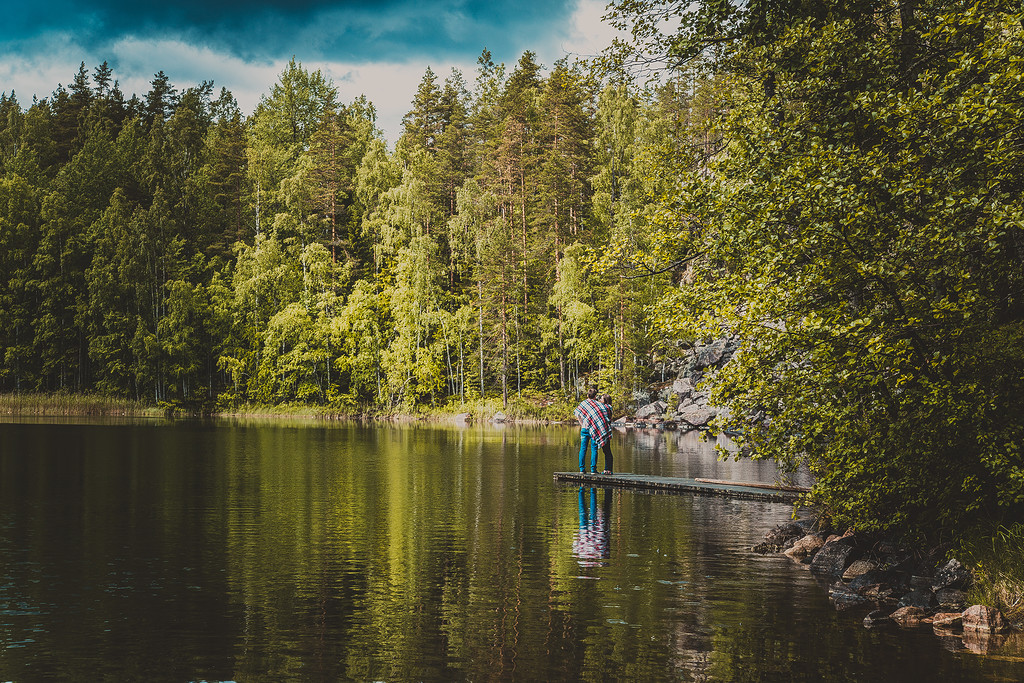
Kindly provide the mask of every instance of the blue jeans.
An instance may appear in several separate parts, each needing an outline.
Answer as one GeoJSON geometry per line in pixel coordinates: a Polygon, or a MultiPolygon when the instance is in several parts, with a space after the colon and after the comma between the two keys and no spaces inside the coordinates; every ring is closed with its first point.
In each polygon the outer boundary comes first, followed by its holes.
{"type": "Polygon", "coordinates": [[[598,459],[598,444],[592,437],[588,428],[581,428],[580,434],[581,442],[579,454],[579,470],[584,473],[587,469],[586,465],[588,446],[592,448],[592,457],[590,469],[591,472],[596,472],[596,468],[598,459]]]}

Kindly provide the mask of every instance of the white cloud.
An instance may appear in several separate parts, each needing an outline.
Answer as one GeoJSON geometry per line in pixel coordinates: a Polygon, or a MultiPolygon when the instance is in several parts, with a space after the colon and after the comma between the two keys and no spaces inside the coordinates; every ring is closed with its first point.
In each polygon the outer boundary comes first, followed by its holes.
{"type": "Polygon", "coordinates": [[[144,40],[130,37],[118,41],[110,47],[114,57],[115,75],[120,81],[123,92],[142,95],[149,90],[153,75],[162,70],[178,90],[193,86],[205,80],[213,80],[216,89],[225,87],[232,92],[244,113],[248,114],[253,111],[263,92],[269,90],[286,64],[247,62],[239,58],[203,47],[194,46],[179,40],[144,40]]]}
{"type": "MultiPolygon", "coordinates": [[[[303,64],[308,68],[318,68],[333,79],[340,92],[341,101],[348,102],[363,94],[374,104],[378,113],[378,125],[391,145],[396,142],[401,132],[401,119],[410,110],[414,96],[428,64],[424,63],[378,63],[355,65],[337,63],[303,64]]],[[[460,68],[469,81],[473,78],[469,70],[473,65],[429,64],[441,83],[454,65],[460,68]]]]}
{"type": "Polygon", "coordinates": [[[601,21],[601,17],[606,13],[606,0],[579,0],[573,13],[570,22],[564,41],[561,45],[563,52],[584,58],[597,57],[605,47],[609,46],[614,38],[621,35],[616,29],[601,21]]]}
{"type": "MultiPolygon", "coordinates": [[[[262,96],[270,90],[287,64],[287,58],[272,62],[251,62],[213,49],[172,38],[152,40],[133,37],[122,38],[101,48],[86,50],[75,45],[70,35],[53,33],[33,40],[33,44],[8,45],[8,54],[0,54],[0,92],[16,91],[23,108],[30,104],[32,96],[49,97],[59,82],[68,85],[83,60],[90,70],[104,61],[109,61],[124,93],[142,96],[148,91],[154,74],[162,70],[178,90],[193,86],[204,80],[213,80],[216,88],[225,87],[233,93],[245,115],[252,112],[262,96]]],[[[377,109],[379,126],[392,146],[401,132],[401,119],[409,109],[419,83],[428,64],[442,82],[453,66],[460,69],[469,84],[473,83],[477,55],[470,61],[459,63],[431,60],[408,62],[349,62],[309,61],[296,53],[296,57],[308,70],[319,69],[334,81],[340,92],[340,101],[347,102],[364,93],[377,109]]],[[[554,61],[567,55],[585,58],[598,55],[615,35],[615,30],[600,21],[605,11],[605,0],[579,0],[566,26],[545,44],[523,46],[536,51],[540,62],[550,67],[554,61]]],[[[473,21],[454,12],[447,17],[452,30],[473,21]]],[[[495,55],[495,60],[513,65],[520,55],[495,55]]],[[[482,50],[486,45],[486,36],[480,36],[482,50]]]]}
{"type": "Polygon", "coordinates": [[[71,37],[63,33],[52,33],[38,39],[38,43],[32,51],[25,50],[23,45],[13,45],[11,51],[7,54],[0,55],[0,92],[15,92],[23,109],[29,106],[34,95],[40,98],[47,98],[61,84],[67,85],[72,81],[82,61],[86,61],[87,67],[90,62],[71,43],[71,37]]]}

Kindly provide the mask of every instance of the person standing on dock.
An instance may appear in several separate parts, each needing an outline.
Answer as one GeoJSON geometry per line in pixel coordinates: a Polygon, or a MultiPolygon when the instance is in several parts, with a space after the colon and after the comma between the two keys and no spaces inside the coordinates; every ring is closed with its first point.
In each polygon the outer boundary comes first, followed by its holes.
{"type": "Polygon", "coordinates": [[[589,388],[588,397],[574,410],[574,416],[580,423],[581,430],[580,435],[581,441],[579,455],[579,469],[581,473],[587,471],[587,451],[592,449],[592,457],[590,467],[590,473],[596,473],[598,454],[598,449],[608,442],[611,433],[610,420],[602,403],[597,400],[597,388],[589,388]]]}

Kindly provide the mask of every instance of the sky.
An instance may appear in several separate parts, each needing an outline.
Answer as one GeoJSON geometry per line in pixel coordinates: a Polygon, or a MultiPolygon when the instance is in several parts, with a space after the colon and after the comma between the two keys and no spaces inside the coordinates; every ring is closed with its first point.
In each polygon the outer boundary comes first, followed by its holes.
{"type": "Polygon", "coordinates": [[[443,80],[453,66],[462,70],[467,82],[473,83],[477,59],[485,47],[496,61],[512,67],[525,50],[532,50],[547,68],[563,56],[593,57],[611,42],[615,31],[601,21],[607,0],[459,0],[451,3],[434,0],[167,0],[156,4],[134,0],[96,0],[85,3],[72,0],[3,0],[3,19],[0,23],[0,92],[16,94],[23,108],[30,106],[33,96],[49,97],[59,84],[68,85],[83,61],[89,72],[106,60],[124,93],[145,95],[155,74],[162,70],[179,91],[209,79],[232,92],[244,113],[250,114],[293,56],[308,70],[319,70],[337,85],[341,102],[348,102],[364,93],[378,109],[378,125],[393,144],[427,65],[443,80]]]}

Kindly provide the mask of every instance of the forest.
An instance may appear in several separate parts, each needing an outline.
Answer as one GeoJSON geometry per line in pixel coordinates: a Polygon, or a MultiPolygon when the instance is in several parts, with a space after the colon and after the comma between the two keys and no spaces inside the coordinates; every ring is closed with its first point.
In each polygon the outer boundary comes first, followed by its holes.
{"type": "Polygon", "coordinates": [[[376,127],[373,103],[343,94],[326,78],[293,58],[250,116],[242,113],[231,94],[208,83],[178,91],[161,71],[144,95],[127,97],[108,66],[81,67],[69,85],[26,107],[6,91],[0,103],[0,392],[96,392],[173,406],[316,405],[351,412],[454,408],[477,399],[572,401],[587,383],[612,389],[621,402],[644,388],[689,344],[729,336],[741,341],[735,359],[705,384],[715,405],[729,407],[717,422],[757,456],[809,467],[817,479],[813,497],[839,521],[865,529],[943,530],[1020,519],[1024,502],[1024,35],[1019,4],[999,1],[701,2],[630,0],[610,4],[608,20],[629,34],[595,61],[542,64],[528,51],[510,68],[483,50],[475,74],[424,72],[393,150],[376,127]]]}
{"type": "Polygon", "coordinates": [[[600,84],[588,68],[561,60],[548,71],[527,51],[510,71],[483,50],[472,88],[456,69],[442,80],[428,67],[403,121],[402,137],[391,151],[376,127],[374,105],[360,96],[344,104],[331,81],[293,59],[250,117],[242,114],[229,91],[206,83],[178,92],[161,71],[143,96],[125,97],[107,63],[88,70],[83,63],[70,84],[23,110],[14,93],[0,98],[0,354],[0,392],[92,391],[179,406],[304,403],[351,411],[406,410],[499,395],[503,403],[528,391],[573,396],[587,380],[624,391],[645,381],[653,345],[645,312],[657,298],[666,277],[637,280],[593,266],[613,238],[636,233],[635,216],[659,190],[642,168],[641,147],[688,146],[694,82],[681,76],[643,98],[626,85],[600,84]]]}

